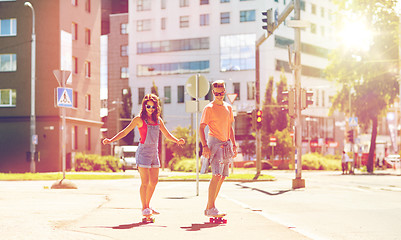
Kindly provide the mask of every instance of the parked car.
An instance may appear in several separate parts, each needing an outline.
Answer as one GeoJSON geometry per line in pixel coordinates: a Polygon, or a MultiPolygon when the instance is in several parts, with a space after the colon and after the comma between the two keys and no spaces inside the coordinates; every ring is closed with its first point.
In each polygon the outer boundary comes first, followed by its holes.
{"type": "Polygon", "coordinates": [[[116,154],[120,159],[122,166],[123,171],[125,171],[131,169],[137,169],[136,159],[135,156],[138,146],[131,146],[127,145],[129,146],[116,146],[115,151],[116,154]]]}
{"type": "Polygon", "coordinates": [[[394,155],[389,155],[385,157],[385,162],[389,164],[393,167],[395,166],[393,165],[398,166],[399,166],[400,162],[400,155],[392,154],[394,155]]]}

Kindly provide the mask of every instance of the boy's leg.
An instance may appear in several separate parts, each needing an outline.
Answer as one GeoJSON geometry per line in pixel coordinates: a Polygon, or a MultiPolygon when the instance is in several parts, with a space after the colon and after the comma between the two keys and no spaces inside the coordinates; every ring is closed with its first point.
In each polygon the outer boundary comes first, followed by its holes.
{"type": "Polygon", "coordinates": [[[208,200],[206,209],[210,209],[215,207],[215,201],[218,191],[218,190],[221,186],[221,183],[219,188],[219,184],[221,177],[220,175],[213,175],[211,180],[210,181],[208,195],[208,200]]]}

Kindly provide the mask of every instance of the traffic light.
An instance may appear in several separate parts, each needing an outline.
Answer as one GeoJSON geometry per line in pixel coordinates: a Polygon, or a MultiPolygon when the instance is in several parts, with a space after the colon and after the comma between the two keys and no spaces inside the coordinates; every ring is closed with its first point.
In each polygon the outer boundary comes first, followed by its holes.
{"type": "Polygon", "coordinates": [[[354,130],[352,129],[348,131],[347,132],[347,138],[350,143],[354,143],[354,130]]]}
{"type": "Polygon", "coordinates": [[[266,24],[261,27],[270,33],[272,33],[273,27],[272,21],[273,13],[273,9],[271,8],[266,11],[261,13],[266,17],[262,18],[262,21],[266,24]]]}
{"type": "Polygon", "coordinates": [[[294,116],[295,114],[295,93],[294,89],[290,89],[292,90],[282,92],[283,98],[282,103],[287,106],[281,109],[283,110],[288,110],[288,114],[291,116],[294,116]]]}
{"type": "Polygon", "coordinates": [[[246,125],[247,129],[250,131],[254,130],[256,129],[255,118],[255,111],[253,110],[249,112],[247,112],[246,125]]]}
{"type": "Polygon", "coordinates": [[[306,109],[308,106],[313,104],[313,91],[308,91],[305,89],[301,89],[301,109],[306,109]]]}
{"type": "Polygon", "coordinates": [[[257,110],[256,115],[256,123],[257,129],[261,129],[262,125],[262,112],[261,110],[257,110]]]}

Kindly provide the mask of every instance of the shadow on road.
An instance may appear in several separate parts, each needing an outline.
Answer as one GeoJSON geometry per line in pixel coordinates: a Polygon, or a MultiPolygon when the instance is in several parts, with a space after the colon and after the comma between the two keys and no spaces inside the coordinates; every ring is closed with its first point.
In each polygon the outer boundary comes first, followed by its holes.
{"type": "Polygon", "coordinates": [[[225,226],[225,224],[219,224],[206,222],[202,224],[192,224],[191,226],[187,227],[179,227],[187,231],[199,231],[203,229],[209,228],[213,228],[223,226],[225,226]]]}
{"type": "Polygon", "coordinates": [[[122,224],[121,224],[117,226],[99,226],[81,227],[84,228],[104,228],[117,229],[121,230],[130,229],[138,227],[145,226],[145,225],[151,227],[161,227],[165,228],[168,226],[161,225],[157,225],[153,223],[148,223],[136,222],[138,223],[122,224]]]}
{"type": "Polygon", "coordinates": [[[292,191],[292,189],[283,190],[279,190],[270,192],[260,189],[251,187],[245,186],[241,184],[235,184],[238,186],[242,188],[243,189],[249,189],[255,191],[257,191],[268,195],[275,196],[273,195],[278,195],[286,193],[290,191],[292,191]]]}

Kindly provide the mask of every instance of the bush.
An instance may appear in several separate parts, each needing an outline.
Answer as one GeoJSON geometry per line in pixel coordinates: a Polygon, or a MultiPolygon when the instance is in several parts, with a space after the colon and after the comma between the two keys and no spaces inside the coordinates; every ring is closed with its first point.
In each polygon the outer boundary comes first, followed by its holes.
{"type": "MultiPolygon", "coordinates": [[[[196,160],[192,158],[180,158],[182,159],[177,158],[173,158],[169,163],[169,168],[173,171],[195,172],[196,172],[196,160]]],[[[200,165],[199,166],[200,168],[200,165]]]]}
{"type": "Polygon", "coordinates": [[[78,171],[97,171],[112,172],[121,171],[122,166],[118,158],[111,156],[103,156],[92,154],[77,153],[75,156],[75,170],[78,171]]]}
{"type": "Polygon", "coordinates": [[[302,156],[302,169],[307,170],[333,170],[331,171],[337,170],[341,170],[341,158],[335,157],[331,155],[327,156],[323,156],[320,154],[316,153],[312,153],[310,154],[306,154],[302,156]]]}

